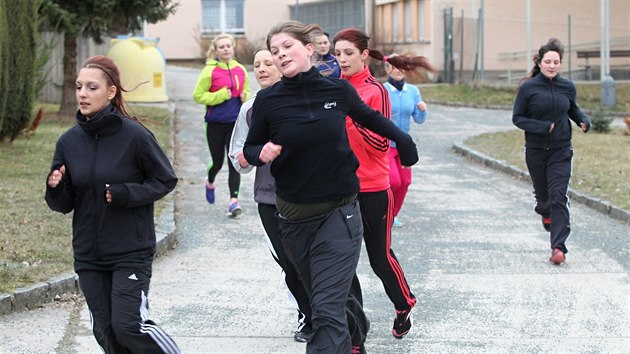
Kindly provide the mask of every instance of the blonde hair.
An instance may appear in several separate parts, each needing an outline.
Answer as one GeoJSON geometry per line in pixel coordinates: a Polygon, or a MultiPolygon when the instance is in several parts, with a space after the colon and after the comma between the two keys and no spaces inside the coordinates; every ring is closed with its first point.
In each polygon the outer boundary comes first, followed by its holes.
{"type": "Polygon", "coordinates": [[[233,36],[229,34],[219,34],[212,40],[211,45],[208,49],[206,55],[208,59],[214,59],[216,52],[216,43],[220,40],[224,39],[228,39],[231,41],[233,49],[235,46],[235,40],[233,36]]]}

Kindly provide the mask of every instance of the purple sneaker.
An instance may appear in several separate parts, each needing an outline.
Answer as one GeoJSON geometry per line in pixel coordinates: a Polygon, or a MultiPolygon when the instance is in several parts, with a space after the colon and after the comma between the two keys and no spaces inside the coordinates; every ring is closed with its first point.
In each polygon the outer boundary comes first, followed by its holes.
{"type": "Polygon", "coordinates": [[[238,203],[239,202],[231,202],[228,208],[227,216],[231,218],[235,218],[236,217],[242,213],[242,210],[238,203]]]}
{"type": "Polygon", "coordinates": [[[209,184],[207,180],[206,179],[205,188],[205,193],[206,199],[209,204],[214,204],[215,200],[215,188],[214,186],[209,184]]]}

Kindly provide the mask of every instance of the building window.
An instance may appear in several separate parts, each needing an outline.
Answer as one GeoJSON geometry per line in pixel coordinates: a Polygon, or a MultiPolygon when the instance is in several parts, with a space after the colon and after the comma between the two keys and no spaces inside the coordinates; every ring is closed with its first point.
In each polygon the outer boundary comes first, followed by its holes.
{"type": "Polygon", "coordinates": [[[409,42],[412,41],[412,33],[411,12],[411,0],[405,0],[404,3],[404,17],[405,15],[404,24],[404,31],[405,41],[409,42]]]}
{"type": "Polygon", "coordinates": [[[242,35],[245,33],[244,26],[244,0],[202,0],[202,35],[210,36],[222,33],[227,33],[235,35],[242,35]]]}
{"type": "Polygon", "coordinates": [[[398,42],[399,38],[398,31],[398,26],[399,22],[398,17],[398,3],[394,3],[392,7],[392,42],[398,42]]]}
{"type": "Polygon", "coordinates": [[[418,3],[418,38],[420,42],[425,41],[426,37],[425,28],[426,19],[425,8],[426,5],[425,0],[419,0],[418,3]]]}

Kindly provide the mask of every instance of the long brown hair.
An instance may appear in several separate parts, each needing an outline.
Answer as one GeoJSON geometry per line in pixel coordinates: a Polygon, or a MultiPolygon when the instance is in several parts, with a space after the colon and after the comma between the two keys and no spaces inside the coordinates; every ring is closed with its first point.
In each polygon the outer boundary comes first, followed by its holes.
{"type": "Polygon", "coordinates": [[[423,56],[419,56],[399,55],[388,57],[378,50],[369,48],[368,44],[370,37],[366,34],[359,30],[354,28],[347,28],[339,31],[333,38],[333,47],[337,41],[345,40],[351,42],[362,52],[368,49],[369,56],[373,58],[390,64],[400,70],[409,71],[421,68],[434,73],[436,71],[429,62],[427,58],[423,56]]]}
{"type": "Polygon", "coordinates": [[[540,64],[542,59],[547,52],[552,51],[557,52],[560,58],[560,62],[562,62],[564,51],[564,46],[561,41],[556,38],[550,38],[547,43],[543,45],[539,48],[538,52],[533,55],[532,59],[534,64],[533,67],[527,75],[521,79],[520,83],[532,78],[540,73],[540,64]]]}
{"type": "Polygon", "coordinates": [[[83,63],[82,68],[95,68],[101,70],[104,74],[108,86],[116,86],[116,91],[115,96],[111,99],[111,104],[117,108],[122,114],[135,120],[139,119],[130,116],[126,109],[127,105],[122,96],[122,92],[129,92],[122,87],[119,69],[112,59],[103,55],[96,55],[90,57],[83,63]]]}

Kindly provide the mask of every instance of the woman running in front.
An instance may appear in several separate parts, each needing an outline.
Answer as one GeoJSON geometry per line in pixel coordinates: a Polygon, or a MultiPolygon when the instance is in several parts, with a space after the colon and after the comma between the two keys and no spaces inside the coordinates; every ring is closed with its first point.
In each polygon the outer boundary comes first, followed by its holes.
{"type": "Polygon", "coordinates": [[[363,227],[356,197],[359,190],[359,181],[355,173],[359,164],[349,144],[345,127],[347,116],[379,134],[397,142],[403,163],[408,166],[415,164],[419,158],[413,140],[382,115],[367,106],[347,81],[322,76],[313,65],[314,41],[324,31],[317,25],[305,25],[296,21],[287,21],[274,26],[269,32],[266,42],[275,63],[284,76],[281,81],[259,92],[253,106],[250,130],[243,149],[246,160],[255,167],[271,162],[271,172],[276,182],[276,202],[280,227],[280,238],[289,258],[295,266],[311,298],[313,331],[307,343],[307,353],[335,353],[344,354],[365,352],[363,341],[369,325],[362,308],[350,300],[349,291],[359,258],[363,227]]]}

